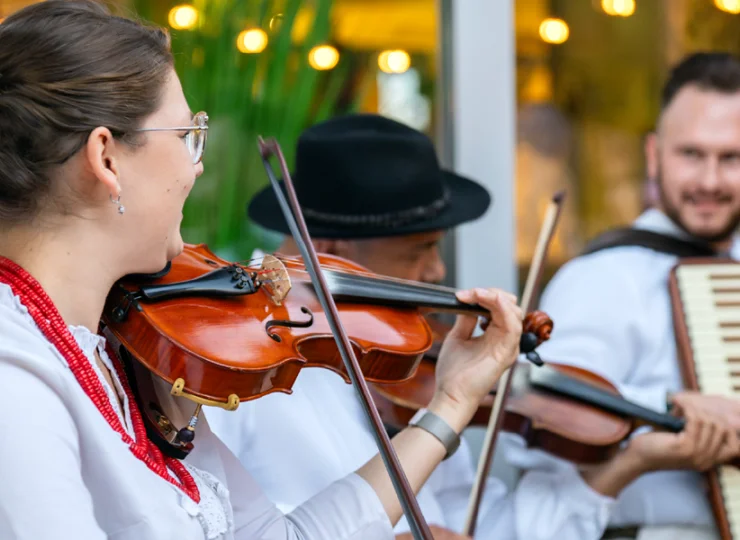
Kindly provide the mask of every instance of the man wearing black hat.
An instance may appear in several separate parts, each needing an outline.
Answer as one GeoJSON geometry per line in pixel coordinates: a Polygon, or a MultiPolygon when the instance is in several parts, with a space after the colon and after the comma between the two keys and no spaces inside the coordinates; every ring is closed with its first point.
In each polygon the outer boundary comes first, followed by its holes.
{"type": "MultiPolygon", "coordinates": [[[[309,231],[313,239],[322,239],[317,249],[343,256],[371,268],[380,266],[384,273],[427,282],[440,281],[444,276],[444,268],[436,247],[445,230],[479,217],[487,210],[491,198],[485,188],[466,178],[440,168],[433,145],[424,134],[381,116],[360,115],[331,120],[307,130],[298,141],[296,170],[292,176],[309,231]],[[374,257],[382,258],[382,265],[371,264],[374,257]]],[[[250,218],[264,227],[287,234],[286,244],[280,248],[295,250],[289,231],[272,189],[268,187],[253,198],[248,211],[250,218]]]]}
{"type": "MultiPolygon", "coordinates": [[[[444,278],[445,268],[436,246],[447,229],[482,216],[490,204],[489,192],[475,182],[440,168],[432,143],[425,135],[393,120],[373,115],[354,115],[330,120],[306,130],[299,141],[293,182],[317,251],[342,256],[381,274],[424,282],[438,282],[444,278]]],[[[289,511],[363,463],[378,451],[354,388],[328,369],[302,370],[290,395],[275,394],[242,404],[236,412],[208,410],[209,423],[283,511],[289,511]]],[[[666,438],[660,446],[648,435],[609,463],[590,472],[586,480],[574,469],[531,471],[511,494],[496,477],[487,482],[477,538],[598,540],[602,535],[613,499],[602,493],[617,493],[646,469],[647,457],[668,454],[666,438]]],[[[462,530],[474,477],[471,458],[464,437],[458,450],[438,467],[416,498],[437,539],[462,539],[456,531],[462,530]]],[[[249,217],[264,227],[287,234],[278,253],[299,254],[270,186],[253,198],[248,210],[249,217]]],[[[398,539],[410,538],[405,517],[397,524],[398,539]]]]}

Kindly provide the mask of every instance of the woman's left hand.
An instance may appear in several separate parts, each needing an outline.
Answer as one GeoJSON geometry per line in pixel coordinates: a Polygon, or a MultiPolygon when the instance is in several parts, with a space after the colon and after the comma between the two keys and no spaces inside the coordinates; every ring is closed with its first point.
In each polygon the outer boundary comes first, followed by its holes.
{"type": "Polygon", "coordinates": [[[481,335],[472,337],[479,317],[472,315],[460,315],[443,343],[436,367],[436,391],[430,409],[454,410],[452,416],[465,424],[452,427],[460,430],[467,424],[483,399],[496,385],[503,372],[515,362],[518,357],[523,315],[513,295],[497,288],[458,291],[457,297],[462,302],[480,305],[490,311],[488,326],[481,335]]]}

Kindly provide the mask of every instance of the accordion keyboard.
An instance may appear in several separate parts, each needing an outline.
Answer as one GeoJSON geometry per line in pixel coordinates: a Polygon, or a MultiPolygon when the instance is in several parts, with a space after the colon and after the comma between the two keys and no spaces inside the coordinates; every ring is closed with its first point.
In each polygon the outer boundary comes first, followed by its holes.
{"type": "MultiPolygon", "coordinates": [[[[688,351],[684,351],[684,367],[689,366],[689,378],[687,386],[708,394],[740,397],[740,264],[712,263],[706,264],[679,264],[674,271],[683,317],[677,326],[677,335],[680,347],[681,341],[678,330],[682,326],[688,338],[688,351]]],[[[722,497],[715,497],[713,505],[723,540],[740,539],[740,470],[729,465],[717,469],[713,476],[722,497]]]]}

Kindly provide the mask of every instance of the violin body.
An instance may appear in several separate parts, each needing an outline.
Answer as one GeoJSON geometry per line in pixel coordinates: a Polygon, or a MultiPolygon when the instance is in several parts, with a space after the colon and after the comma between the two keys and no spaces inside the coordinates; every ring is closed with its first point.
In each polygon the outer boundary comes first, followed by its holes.
{"type": "MultiPolygon", "coordinates": [[[[126,277],[113,288],[105,306],[103,322],[133,357],[150,371],[174,386],[173,394],[189,396],[204,404],[217,404],[233,410],[242,401],[277,392],[289,393],[300,370],[311,365],[331,369],[350,382],[329,325],[301,259],[291,257],[271,258],[271,265],[255,268],[232,264],[218,257],[204,245],[186,245],[184,251],[172,261],[169,271],[152,279],[139,276],[126,277]],[[190,289],[182,282],[199,279],[190,289]]],[[[417,309],[337,301],[337,307],[365,377],[368,381],[397,382],[410,377],[433,342],[432,333],[427,322],[417,309]]],[[[347,274],[366,274],[365,268],[338,257],[319,255],[321,267],[347,274]]]]}
{"type": "MultiPolygon", "coordinates": [[[[541,449],[551,454],[575,463],[590,464],[606,461],[618,451],[620,443],[630,434],[634,427],[632,421],[565,397],[528,388],[522,392],[514,385],[506,400],[502,430],[522,437],[529,447],[541,449]]],[[[430,403],[434,390],[434,363],[425,359],[419,366],[413,378],[403,383],[395,384],[373,384],[372,389],[374,400],[384,422],[398,429],[405,427],[415,412],[430,403]]],[[[591,383],[617,395],[616,389],[604,379],[590,372],[569,366],[549,365],[554,368],[572,377],[591,383]]],[[[495,390],[480,405],[470,425],[484,427],[488,424],[495,396],[495,390]]]]}

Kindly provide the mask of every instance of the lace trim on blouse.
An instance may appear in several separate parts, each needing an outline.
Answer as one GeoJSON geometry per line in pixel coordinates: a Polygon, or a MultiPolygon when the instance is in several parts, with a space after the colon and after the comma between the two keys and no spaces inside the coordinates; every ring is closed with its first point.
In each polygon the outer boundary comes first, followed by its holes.
{"type": "MultiPolygon", "coordinates": [[[[179,501],[184,510],[199,521],[207,540],[219,540],[233,530],[233,513],[228,489],[213,475],[182,461],[192,475],[201,495],[200,503],[196,503],[176,487],[172,486],[180,496],[179,501]]],[[[87,328],[79,326],[70,326],[69,330],[89,361],[102,384],[115,412],[124,422],[124,427],[133,438],[130,406],[117,373],[105,349],[106,341],[104,337],[90,332],[87,328]],[[95,350],[109,370],[115,389],[109,385],[95,359],[95,350]],[[124,411],[120,408],[118,396],[123,403],[124,411]]],[[[27,319],[32,326],[36,326],[27,309],[5,284],[0,284],[0,299],[9,297],[11,305],[27,319]]],[[[67,365],[60,353],[50,344],[56,355],[67,365]]],[[[176,479],[173,472],[168,472],[176,479]]]]}

